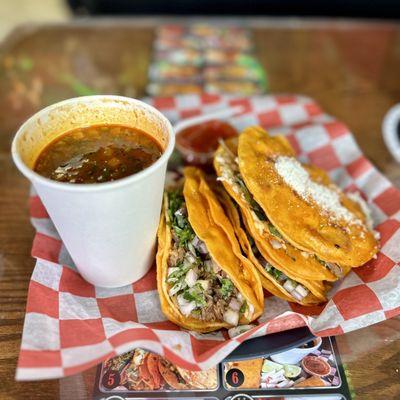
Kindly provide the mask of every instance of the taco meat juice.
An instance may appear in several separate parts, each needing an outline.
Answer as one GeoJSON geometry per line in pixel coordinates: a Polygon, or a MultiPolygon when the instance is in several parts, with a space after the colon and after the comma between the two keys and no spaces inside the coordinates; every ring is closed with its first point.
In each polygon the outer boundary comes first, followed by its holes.
{"type": "Polygon", "coordinates": [[[35,162],[34,171],[47,178],[60,182],[77,183],[100,183],[117,180],[139,172],[153,164],[162,154],[161,146],[155,139],[145,132],[135,128],[119,125],[105,124],[81,128],[69,131],[58,137],[44,148],[35,162]]]}

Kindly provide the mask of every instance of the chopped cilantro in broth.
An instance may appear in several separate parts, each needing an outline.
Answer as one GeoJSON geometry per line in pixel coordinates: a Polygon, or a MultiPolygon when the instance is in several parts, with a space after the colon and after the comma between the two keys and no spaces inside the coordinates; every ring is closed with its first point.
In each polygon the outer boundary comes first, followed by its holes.
{"type": "Polygon", "coordinates": [[[72,183],[100,183],[117,180],[139,172],[153,164],[161,156],[162,151],[158,142],[145,132],[130,127],[117,125],[97,125],[70,131],[57,138],[46,147],[40,154],[35,164],[34,170],[41,175],[56,181],[72,183]]]}
{"type": "Polygon", "coordinates": [[[172,246],[168,261],[168,271],[166,280],[169,288],[169,294],[175,301],[180,310],[184,315],[207,321],[225,321],[232,325],[237,325],[240,317],[247,309],[242,297],[229,277],[216,263],[211,257],[205,244],[196,235],[189,221],[185,201],[181,190],[167,191],[168,201],[168,219],[172,234],[172,246]]]}

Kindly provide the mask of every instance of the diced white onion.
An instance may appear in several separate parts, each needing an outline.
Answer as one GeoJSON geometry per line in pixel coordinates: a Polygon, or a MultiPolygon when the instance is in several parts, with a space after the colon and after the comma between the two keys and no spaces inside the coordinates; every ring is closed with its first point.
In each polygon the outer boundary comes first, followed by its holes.
{"type": "Polygon", "coordinates": [[[198,238],[197,234],[192,241],[193,246],[197,247],[200,243],[202,241],[198,238]]]}
{"type": "Polygon", "coordinates": [[[190,252],[193,256],[196,256],[196,251],[194,245],[192,243],[188,243],[188,248],[190,252]]]}
{"type": "Polygon", "coordinates": [[[261,386],[260,387],[264,389],[275,388],[276,386],[276,384],[272,383],[270,383],[270,380],[268,380],[264,382],[261,382],[261,386]]]}
{"type": "Polygon", "coordinates": [[[289,278],[283,273],[282,272],[278,280],[281,281],[286,280],[289,278]]]}
{"type": "Polygon", "coordinates": [[[213,269],[213,262],[211,259],[209,260],[204,261],[204,265],[207,270],[210,271],[213,269]]]}
{"type": "Polygon", "coordinates": [[[235,326],[237,326],[239,321],[239,312],[228,308],[225,312],[223,316],[224,321],[230,325],[235,326]]]}
{"type": "Polygon", "coordinates": [[[267,375],[270,379],[270,383],[276,383],[281,382],[281,381],[286,379],[284,375],[284,370],[282,369],[275,371],[270,371],[267,375]]]}
{"type": "Polygon", "coordinates": [[[248,303],[248,306],[249,316],[252,316],[254,312],[254,306],[250,303],[248,303]]]}
{"type": "Polygon", "coordinates": [[[283,285],[284,288],[289,292],[291,292],[296,289],[296,285],[293,281],[289,280],[286,280],[284,284],[283,285]]]}
{"type": "Polygon", "coordinates": [[[298,293],[304,296],[304,297],[308,295],[308,290],[302,286],[303,285],[298,284],[295,289],[298,293]]]}
{"type": "Polygon", "coordinates": [[[241,304],[236,298],[232,298],[229,304],[229,306],[232,310],[237,311],[239,311],[241,306],[241,304]]]}
{"type": "Polygon", "coordinates": [[[260,222],[258,218],[254,212],[252,212],[252,214],[255,226],[256,226],[256,228],[260,234],[263,234],[264,230],[264,224],[261,222],[260,222]]]}
{"type": "Polygon", "coordinates": [[[256,326],[251,324],[249,325],[242,325],[234,327],[229,329],[228,332],[230,338],[233,338],[251,329],[256,326]]]}
{"type": "Polygon", "coordinates": [[[186,273],[185,280],[187,284],[189,287],[193,287],[196,283],[198,277],[197,274],[193,268],[186,273]]]}
{"type": "Polygon", "coordinates": [[[179,295],[177,298],[178,303],[180,311],[186,316],[188,316],[196,307],[196,305],[194,301],[190,302],[184,299],[182,295],[179,295]]]}
{"type": "Polygon", "coordinates": [[[189,253],[189,254],[186,255],[186,260],[191,264],[195,262],[196,260],[196,259],[193,255],[189,253]]]}
{"type": "Polygon", "coordinates": [[[176,216],[183,216],[184,214],[183,215],[183,210],[182,209],[178,209],[174,214],[176,216]]]}
{"type": "Polygon", "coordinates": [[[291,291],[291,295],[296,299],[300,301],[304,299],[302,298],[306,297],[304,296],[295,290],[292,293],[291,291]]]}
{"type": "Polygon", "coordinates": [[[276,386],[280,388],[285,388],[290,386],[288,386],[289,384],[289,380],[286,379],[276,384],[276,386]]]}
{"type": "Polygon", "coordinates": [[[208,250],[205,244],[202,240],[197,237],[199,236],[195,236],[191,243],[199,252],[203,254],[207,254],[208,252],[208,250]]]}
{"type": "Polygon", "coordinates": [[[198,283],[202,286],[203,290],[208,290],[210,287],[210,281],[208,280],[198,280],[197,283],[198,283]]]}
{"type": "Polygon", "coordinates": [[[169,291],[169,296],[173,296],[183,288],[182,282],[179,282],[175,284],[169,291]]]}
{"type": "Polygon", "coordinates": [[[274,249],[279,249],[283,247],[283,246],[279,241],[275,239],[272,239],[269,241],[271,245],[274,249]]]}
{"type": "Polygon", "coordinates": [[[303,295],[304,297],[308,295],[308,288],[307,290],[304,286],[300,285],[297,285],[296,288],[296,292],[297,292],[303,295]]]}
{"type": "Polygon", "coordinates": [[[262,267],[268,271],[272,268],[271,264],[262,257],[258,257],[260,258],[258,259],[262,267]]]}
{"type": "Polygon", "coordinates": [[[168,276],[177,271],[178,270],[180,269],[177,267],[170,267],[168,270],[168,276]]]}
{"type": "Polygon", "coordinates": [[[304,258],[308,258],[310,254],[304,251],[301,252],[301,253],[304,258]]]}
{"type": "Polygon", "coordinates": [[[329,271],[330,271],[336,276],[340,278],[343,277],[343,271],[341,267],[337,264],[331,263],[326,263],[326,265],[329,271]]]}
{"type": "Polygon", "coordinates": [[[213,265],[213,269],[214,273],[218,273],[221,269],[219,265],[213,260],[212,259],[213,265]]]}
{"type": "Polygon", "coordinates": [[[202,242],[197,246],[199,247],[197,247],[201,254],[207,254],[208,252],[208,250],[206,244],[203,242],[202,242]]]}
{"type": "Polygon", "coordinates": [[[243,303],[243,297],[241,293],[237,293],[239,294],[236,296],[239,302],[243,303]]]}

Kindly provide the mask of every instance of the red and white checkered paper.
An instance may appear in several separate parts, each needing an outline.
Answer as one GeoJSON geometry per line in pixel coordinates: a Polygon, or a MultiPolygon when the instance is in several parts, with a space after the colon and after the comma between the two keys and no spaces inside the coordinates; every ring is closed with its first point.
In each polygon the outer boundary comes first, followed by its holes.
{"type": "Polygon", "coordinates": [[[245,112],[229,121],[240,130],[250,125],[258,124],[268,129],[271,134],[280,133],[286,135],[302,160],[311,162],[327,171],[334,180],[347,191],[359,191],[370,204],[376,228],[380,233],[382,249],[377,258],[364,266],[356,269],[334,288],[330,301],[323,307],[304,307],[266,295],[264,314],[259,318],[257,327],[231,340],[224,331],[203,335],[182,330],[167,320],[161,311],[156,286],[156,272],[154,267],[143,279],[133,284],[116,289],[107,289],[93,286],[81,278],[39,198],[32,192],[30,199],[31,220],[37,231],[33,242],[32,255],[37,261],[30,283],[20,355],[16,377],[21,380],[56,378],[78,373],[110,357],[118,355],[136,347],[141,347],[165,356],[174,363],[188,369],[206,369],[218,363],[243,341],[249,338],[307,325],[314,334],[321,336],[338,335],[373,324],[400,314],[400,193],[362,154],[346,126],[323,112],[313,100],[300,96],[267,96],[248,98],[223,97],[212,95],[190,95],[174,98],[155,98],[146,100],[162,111],[173,122],[183,118],[213,111],[227,106],[240,104],[245,107],[245,112]]]}

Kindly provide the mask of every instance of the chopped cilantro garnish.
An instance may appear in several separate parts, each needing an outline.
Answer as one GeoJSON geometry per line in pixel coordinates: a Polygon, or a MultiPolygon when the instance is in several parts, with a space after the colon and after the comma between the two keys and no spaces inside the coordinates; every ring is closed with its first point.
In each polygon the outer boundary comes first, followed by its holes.
{"type": "Polygon", "coordinates": [[[205,305],[206,302],[203,289],[200,284],[197,284],[191,288],[184,291],[183,296],[184,299],[190,302],[195,302],[197,306],[201,306],[205,305]]]}
{"type": "Polygon", "coordinates": [[[234,288],[233,284],[231,280],[227,278],[222,278],[221,283],[221,292],[224,299],[228,298],[231,294],[234,288]]]}
{"type": "Polygon", "coordinates": [[[276,227],[271,224],[269,224],[268,227],[271,234],[279,238],[283,238],[279,231],[276,228],[276,227]]]}
{"type": "Polygon", "coordinates": [[[255,242],[253,238],[247,231],[247,229],[245,232],[250,245],[253,248],[255,246],[255,242]]]}
{"type": "Polygon", "coordinates": [[[270,271],[269,271],[272,276],[276,279],[279,280],[279,279],[282,275],[282,272],[273,267],[271,267],[270,271]]]}
{"type": "Polygon", "coordinates": [[[180,245],[184,246],[185,247],[189,242],[193,240],[195,234],[194,233],[190,225],[185,226],[185,228],[182,228],[178,226],[174,225],[173,224],[173,228],[175,233],[178,238],[180,245]]]}
{"type": "Polygon", "coordinates": [[[320,258],[315,255],[315,257],[319,263],[323,265],[324,267],[328,267],[328,264],[324,261],[320,259],[320,258]]]}
{"type": "Polygon", "coordinates": [[[184,203],[185,201],[181,190],[176,190],[168,192],[169,207],[168,212],[169,219],[172,227],[178,240],[180,245],[187,248],[187,244],[193,240],[195,236],[195,234],[190,224],[186,215],[185,216],[181,210],[184,208],[184,203]]]}
{"type": "Polygon", "coordinates": [[[180,268],[179,269],[170,274],[167,278],[167,282],[171,284],[175,283],[181,280],[192,267],[194,265],[187,264],[184,266],[183,267],[183,262],[179,262],[179,263],[174,266],[178,268],[180,268]]]}
{"type": "Polygon", "coordinates": [[[186,221],[186,217],[183,215],[177,212],[176,211],[175,216],[178,227],[183,228],[185,227],[186,221]]]}
{"type": "Polygon", "coordinates": [[[254,199],[252,195],[246,186],[240,174],[236,175],[236,180],[239,185],[246,200],[247,201],[254,212],[261,221],[265,221],[267,219],[265,214],[261,207],[259,205],[254,199]]]}
{"type": "Polygon", "coordinates": [[[244,314],[247,308],[247,302],[245,299],[244,301],[240,308],[239,312],[240,314],[244,314]]]}

